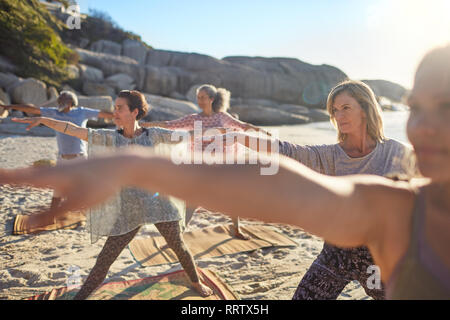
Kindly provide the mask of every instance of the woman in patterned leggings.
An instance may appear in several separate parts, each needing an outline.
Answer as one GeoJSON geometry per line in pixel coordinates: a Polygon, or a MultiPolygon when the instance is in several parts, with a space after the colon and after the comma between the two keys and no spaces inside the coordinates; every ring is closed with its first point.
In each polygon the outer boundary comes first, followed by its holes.
{"type": "MultiPolygon", "coordinates": [[[[338,132],[338,143],[329,145],[316,145],[306,146],[290,143],[286,141],[270,141],[259,138],[259,143],[250,143],[250,137],[244,133],[232,133],[227,135],[237,137],[238,142],[259,152],[259,145],[269,146],[265,150],[272,152],[273,146],[278,146],[278,150],[273,151],[296,160],[310,168],[320,173],[333,176],[340,176],[356,174],[369,174],[383,176],[394,173],[409,177],[416,173],[415,166],[401,160],[408,157],[410,150],[403,143],[384,137],[381,111],[371,88],[362,82],[349,80],[339,84],[330,92],[327,103],[327,109],[338,132]]],[[[302,279],[293,297],[296,300],[336,299],[347,284],[354,280],[358,281],[365,290],[366,294],[375,299],[384,299],[384,289],[381,283],[373,285],[371,281],[374,274],[373,268],[374,264],[372,256],[366,247],[345,249],[325,243],[321,252],[302,279]]],[[[223,137],[224,141],[231,138],[223,137]]]]}
{"type": "MultiPolygon", "coordinates": [[[[112,263],[116,260],[125,247],[130,243],[138,232],[140,227],[126,234],[119,236],[110,236],[106,241],[104,246],[97,259],[97,261],[81,289],[74,298],[76,300],[84,300],[97,288],[102,284],[112,263]]],[[[174,222],[156,223],[155,226],[166,241],[168,245],[175,253],[179,259],[180,263],[194,285],[200,283],[193,257],[186,246],[182,237],[179,223],[175,220],[174,222]]],[[[202,288],[202,293],[207,292],[206,288],[202,288]]]]}
{"type": "MultiPolygon", "coordinates": [[[[89,221],[92,243],[96,242],[100,236],[108,236],[104,246],[97,259],[96,263],[75,299],[86,299],[104,280],[110,267],[122,251],[136,235],[142,225],[147,224],[154,224],[165,239],[169,247],[174,251],[196,290],[203,296],[212,295],[212,290],[200,281],[193,258],[183,240],[180,224],[181,214],[185,214],[185,204],[174,198],[165,198],[134,188],[123,188],[113,205],[102,206],[92,209],[88,217],[89,221]]],[[[121,91],[115,103],[114,121],[119,130],[100,129],[96,130],[83,128],[70,123],[46,118],[14,119],[15,121],[30,124],[29,128],[42,124],[62,133],[77,137],[88,142],[88,147],[89,156],[94,155],[95,150],[112,149],[132,145],[138,145],[154,147],[160,144],[170,144],[178,142],[171,139],[173,131],[160,128],[154,128],[148,129],[139,127],[138,121],[148,112],[148,106],[144,97],[139,91],[121,91]]],[[[54,219],[53,214],[51,210],[38,216],[41,221],[54,219]]]]}

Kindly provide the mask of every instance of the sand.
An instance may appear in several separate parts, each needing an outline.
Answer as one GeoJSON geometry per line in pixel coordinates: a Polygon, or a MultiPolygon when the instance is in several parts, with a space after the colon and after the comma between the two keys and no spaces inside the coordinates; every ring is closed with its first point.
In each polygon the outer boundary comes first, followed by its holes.
{"type": "MultiPolygon", "coordinates": [[[[97,256],[106,240],[102,239],[91,245],[89,234],[83,225],[74,230],[61,230],[43,233],[36,235],[16,236],[10,235],[15,215],[39,211],[49,205],[53,191],[28,188],[15,188],[0,185],[0,299],[22,299],[48,291],[56,287],[64,287],[73,276],[73,270],[77,270],[83,281],[94,264],[97,256]]],[[[255,300],[290,300],[300,280],[321,250],[323,243],[321,239],[311,235],[294,226],[275,224],[268,224],[297,243],[298,247],[261,249],[248,253],[241,253],[228,256],[199,260],[198,265],[202,268],[207,268],[217,273],[242,299],[255,300]]],[[[57,147],[55,137],[8,136],[0,136],[0,168],[15,168],[28,166],[40,159],[56,159],[57,147]]],[[[115,281],[132,280],[178,270],[182,267],[178,264],[149,267],[140,267],[134,260],[129,250],[125,249],[110,269],[106,282],[115,281]]],[[[279,129],[281,139],[304,144],[334,143],[336,138],[335,133],[329,130],[322,130],[307,125],[290,127],[268,127],[269,130],[279,129]]],[[[231,218],[219,213],[196,213],[188,226],[187,230],[208,227],[231,222],[231,218]]],[[[338,299],[370,299],[357,282],[352,282],[343,291],[338,299]]],[[[146,226],[139,232],[138,237],[147,237],[158,233],[153,226],[146,226]]],[[[244,220],[243,224],[265,224],[259,221],[244,220]]]]}

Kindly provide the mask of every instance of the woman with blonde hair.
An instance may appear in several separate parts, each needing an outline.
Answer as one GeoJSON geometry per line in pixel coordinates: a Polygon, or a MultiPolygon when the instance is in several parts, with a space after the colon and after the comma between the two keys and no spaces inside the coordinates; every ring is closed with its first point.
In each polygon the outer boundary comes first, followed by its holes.
{"type": "MultiPolygon", "coordinates": [[[[338,143],[329,145],[321,145],[303,146],[284,141],[267,140],[262,138],[258,138],[258,143],[250,143],[252,137],[242,133],[235,133],[223,136],[224,141],[230,140],[232,136],[237,137],[237,141],[250,148],[259,152],[261,146],[265,146],[264,151],[282,154],[298,161],[310,168],[320,173],[333,176],[340,176],[354,174],[394,175],[409,178],[416,174],[414,162],[404,160],[409,157],[411,150],[400,142],[384,137],[381,109],[371,88],[361,81],[347,80],[335,86],[329,94],[327,101],[327,110],[330,115],[330,120],[337,130],[338,134],[338,143]],[[278,146],[278,150],[272,150],[274,145],[278,146]]],[[[347,284],[354,280],[358,280],[367,294],[375,299],[383,299],[385,295],[382,286],[375,287],[370,284],[371,268],[374,263],[368,249],[364,247],[344,249],[325,243],[321,252],[302,279],[293,297],[294,300],[315,299],[328,300],[337,298],[347,284]]]]}
{"type": "MultiPolygon", "coordinates": [[[[203,84],[197,88],[196,93],[198,105],[202,110],[202,113],[188,115],[179,119],[170,121],[148,122],[141,122],[140,125],[144,127],[160,127],[172,130],[184,130],[189,131],[195,129],[195,124],[200,124],[202,129],[207,129],[214,128],[221,129],[223,134],[223,129],[229,130],[242,131],[252,130],[263,133],[270,136],[270,133],[248,123],[243,122],[231,116],[227,111],[230,104],[230,92],[224,88],[217,88],[210,84],[203,84]]],[[[234,218],[233,223],[235,236],[248,241],[249,237],[241,231],[239,218],[234,218]]],[[[237,144],[229,146],[223,144],[223,153],[238,153],[237,144]]],[[[201,146],[203,152],[212,141],[205,139],[202,141],[197,141],[201,146]]],[[[188,216],[193,214],[192,209],[188,209],[186,222],[190,221],[188,216]]]]}

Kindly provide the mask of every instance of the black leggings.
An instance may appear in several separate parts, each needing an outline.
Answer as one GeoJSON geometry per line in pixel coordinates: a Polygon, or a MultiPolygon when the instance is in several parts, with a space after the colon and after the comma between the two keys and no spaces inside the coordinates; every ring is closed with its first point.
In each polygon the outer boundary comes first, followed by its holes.
{"type": "Polygon", "coordinates": [[[383,286],[380,281],[380,289],[369,289],[366,282],[371,282],[369,278],[373,275],[368,268],[375,264],[369,251],[366,247],[361,247],[349,249],[343,249],[325,243],[323,249],[302,279],[292,299],[295,300],[334,300],[339,296],[346,285],[353,280],[357,280],[365,290],[366,294],[377,300],[385,299],[385,292],[383,286]]]}
{"type": "MultiPolygon", "coordinates": [[[[126,234],[118,236],[111,236],[106,240],[105,244],[97,258],[96,263],[80,290],[74,298],[76,300],[84,300],[96,289],[101,285],[105,278],[110,267],[124,249],[132,240],[138,232],[140,227],[126,234]]],[[[194,260],[182,237],[180,226],[178,221],[174,221],[154,224],[165,239],[168,245],[175,253],[184,269],[193,283],[199,282],[199,279],[194,260]]]]}

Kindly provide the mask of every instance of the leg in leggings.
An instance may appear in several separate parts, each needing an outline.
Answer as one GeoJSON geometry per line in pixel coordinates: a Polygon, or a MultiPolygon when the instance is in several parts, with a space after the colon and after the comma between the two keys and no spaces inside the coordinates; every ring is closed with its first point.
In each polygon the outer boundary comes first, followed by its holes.
{"type": "Polygon", "coordinates": [[[335,299],[339,296],[346,285],[353,280],[358,280],[365,290],[366,294],[375,299],[384,299],[384,289],[369,289],[367,286],[367,278],[372,275],[367,273],[368,267],[375,264],[367,248],[363,247],[347,249],[339,248],[325,243],[322,251],[312,265],[301,281],[293,297],[294,300],[314,299],[335,299]]]}
{"type": "Polygon", "coordinates": [[[138,228],[126,234],[118,236],[109,236],[97,259],[96,263],[82,287],[74,298],[76,300],[84,300],[96,289],[102,284],[110,267],[127,245],[128,245],[138,232],[140,228],[138,228]]]}
{"type": "Polygon", "coordinates": [[[336,276],[330,271],[318,264],[316,259],[302,279],[292,299],[295,300],[335,300],[340,294],[349,281],[347,281],[336,276]]]}
{"type": "Polygon", "coordinates": [[[154,224],[160,233],[166,241],[168,245],[175,253],[180,263],[192,282],[195,283],[199,282],[199,278],[194,260],[181,235],[181,229],[178,221],[171,222],[166,222],[154,224]]]}
{"type": "Polygon", "coordinates": [[[385,289],[380,279],[378,279],[378,283],[373,283],[373,279],[374,273],[369,267],[376,265],[375,264],[369,250],[365,247],[358,247],[353,250],[353,257],[352,262],[356,263],[355,270],[359,270],[358,274],[353,277],[358,280],[361,285],[364,289],[367,295],[371,297],[375,300],[385,300],[385,289]],[[369,289],[368,282],[371,284],[369,289]]]}
{"type": "Polygon", "coordinates": [[[180,262],[180,263],[189,277],[191,281],[194,288],[204,297],[211,295],[213,293],[212,289],[207,286],[200,281],[199,277],[194,260],[190,252],[185,244],[181,234],[181,229],[178,221],[168,222],[154,224],[165,239],[169,247],[174,251],[180,262]]]}

